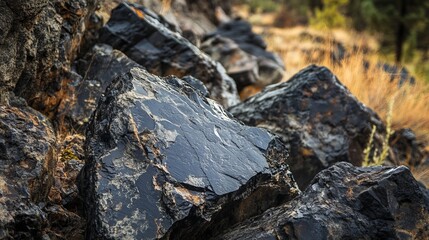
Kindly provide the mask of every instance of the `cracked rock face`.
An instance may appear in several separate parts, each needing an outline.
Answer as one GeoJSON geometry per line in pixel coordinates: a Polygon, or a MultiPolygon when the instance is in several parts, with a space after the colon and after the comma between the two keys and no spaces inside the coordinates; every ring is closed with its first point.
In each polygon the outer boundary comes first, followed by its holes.
{"type": "Polygon", "coordinates": [[[319,172],[337,162],[346,161],[356,165],[361,165],[364,156],[363,152],[368,142],[372,126],[376,126],[378,130],[374,143],[377,148],[381,149],[382,136],[385,128],[377,115],[371,110],[358,101],[349,91],[327,68],[313,65],[304,69],[292,77],[289,81],[268,87],[260,93],[240,104],[231,108],[230,112],[240,120],[249,125],[263,127],[279,135],[290,148],[290,156],[288,163],[300,187],[305,188],[314,176],[319,172]]]}
{"type": "Polygon", "coordinates": [[[338,163],[333,166],[319,173],[304,192],[299,197],[284,205],[270,209],[263,214],[240,224],[222,236],[217,236],[216,239],[236,240],[241,239],[389,239],[429,239],[429,198],[425,193],[426,189],[422,189],[412,175],[408,168],[402,166],[394,168],[379,167],[363,168],[354,167],[349,163],[338,163]]]}
{"type": "Polygon", "coordinates": [[[283,62],[277,55],[266,50],[266,44],[262,37],[253,32],[249,23],[243,20],[235,20],[221,24],[216,31],[205,36],[201,48],[205,52],[215,60],[220,62],[227,69],[227,73],[235,80],[238,90],[240,91],[247,86],[252,85],[262,87],[271,84],[279,82],[282,78],[285,70],[283,62]]]}
{"type": "Polygon", "coordinates": [[[162,76],[173,75],[180,77],[188,75],[192,76],[202,81],[206,86],[210,93],[210,97],[214,99],[226,107],[231,106],[239,102],[235,83],[227,74],[221,64],[214,61],[178,33],[169,29],[170,25],[157,15],[144,7],[139,5],[123,3],[113,10],[110,20],[105,27],[101,29],[100,36],[100,42],[110,45],[123,52],[134,61],[143,66],[151,73],[162,76]]]}
{"type": "Polygon", "coordinates": [[[80,41],[83,35],[87,18],[95,9],[97,0],[57,0],[53,1],[41,0],[0,0],[0,92],[7,91],[14,91],[16,95],[24,97],[32,107],[45,113],[53,112],[61,99],[61,91],[66,81],[62,73],[67,72],[79,48],[80,41]]]}
{"type": "Polygon", "coordinates": [[[189,219],[198,219],[199,223],[219,227],[234,224],[292,198],[299,192],[285,163],[287,153],[282,143],[263,129],[245,126],[234,120],[215,102],[202,96],[204,92],[194,88],[186,82],[174,77],[161,79],[139,68],[134,68],[113,82],[100,102],[88,127],[86,148],[87,160],[80,177],[80,188],[86,204],[88,224],[87,234],[90,238],[113,239],[137,239],[162,237],[173,224],[181,224],[186,227],[189,219]]]}
{"type": "Polygon", "coordinates": [[[39,238],[43,235],[42,230],[45,226],[46,222],[45,216],[40,207],[43,206],[53,182],[53,171],[56,162],[55,151],[55,136],[52,127],[47,119],[40,113],[28,107],[22,99],[15,98],[11,100],[9,107],[5,105],[0,106],[0,239],[28,239],[39,238]]]}
{"type": "Polygon", "coordinates": [[[103,95],[108,85],[121,74],[126,72],[134,67],[138,67],[139,65],[130,59],[121,52],[113,49],[112,46],[101,44],[93,47],[84,58],[78,60],[75,67],[77,73],[75,82],[69,88],[69,96],[65,98],[60,108],[61,116],[68,121],[71,122],[75,129],[79,130],[83,130],[88,122],[93,111],[95,110],[98,99],[103,95]]]}

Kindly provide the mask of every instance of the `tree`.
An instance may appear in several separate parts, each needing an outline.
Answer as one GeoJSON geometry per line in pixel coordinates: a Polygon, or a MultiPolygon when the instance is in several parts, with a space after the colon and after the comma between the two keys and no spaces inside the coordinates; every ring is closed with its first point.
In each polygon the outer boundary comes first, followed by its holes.
{"type": "MultiPolygon", "coordinates": [[[[429,2],[420,0],[352,0],[351,4],[355,8],[354,11],[360,11],[357,13],[353,12],[353,21],[354,25],[359,27],[366,26],[373,32],[382,33],[382,42],[384,47],[394,50],[395,54],[395,59],[399,64],[403,59],[403,50],[406,42],[412,43],[412,41],[417,41],[417,39],[428,39],[429,32],[424,30],[429,27],[429,21],[428,17],[429,11],[429,2]]],[[[417,43],[416,47],[422,45],[417,43]]],[[[422,46],[425,46],[429,43],[427,43],[422,46]]]]}
{"type": "Polygon", "coordinates": [[[310,20],[310,24],[314,26],[323,28],[325,27],[329,28],[344,27],[346,26],[346,18],[344,14],[342,14],[342,10],[346,7],[350,0],[322,0],[323,8],[321,9],[315,8],[315,14],[310,20]]]}

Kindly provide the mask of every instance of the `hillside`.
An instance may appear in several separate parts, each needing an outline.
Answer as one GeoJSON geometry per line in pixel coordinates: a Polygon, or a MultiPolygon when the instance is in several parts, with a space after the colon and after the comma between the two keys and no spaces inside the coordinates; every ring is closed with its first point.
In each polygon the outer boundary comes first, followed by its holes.
{"type": "MultiPolygon", "coordinates": [[[[405,62],[410,48],[394,48],[395,63],[385,54],[395,34],[382,38],[364,30],[357,31],[344,28],[350,13],[338,14],[355,0],[325,1],[322,9],[314,0],[291,6],[297,1],[241,1],[137,0],[131,2],[90,0],[16,1],[0,0],[0,239],[393,239],[429,239],[429,122],[428,89],[424,74],[411,64],[400,65],[398,59],[405,62]],[[320,19],[327,19],[337,27],[327,30],[320,27],[320,19]],[[314,9],[313,18],[302,13],[314,9]],[[291,11],[290,6],[303,7],[291,11]]],[[[416,39],[425,38],[418,28],[410,27],[416,39]]],[[[374,24],[358,17],[353,18],[353,24],[374,24]]],[[[413,51],[420,52],[426,49],[417,43],[413,51]]],[[[398,38],[396,43],[409,44],[408,40],[398,38]]],[[[410,12],[406,8],[400,17],[407,17],[410,12]]],[[[411,1],[409,7],[416,7],[420,3],[411,1]]]]}

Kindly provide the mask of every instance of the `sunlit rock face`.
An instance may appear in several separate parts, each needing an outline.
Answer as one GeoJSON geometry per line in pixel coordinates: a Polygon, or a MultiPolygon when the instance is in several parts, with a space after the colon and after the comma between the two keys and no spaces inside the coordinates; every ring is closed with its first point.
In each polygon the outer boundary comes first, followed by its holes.
{"type": "MultiPolygon", "coordinates": [[[[279,135],[289,147],[291,156],[288,162],[300,187],[305,188],[314,176],[319,172],[337,162],[346,161],[357,165],[361,165],[364,156],[363,152],[368,142],[371,130],[373,125],[377,126],[381,136],[385,128],[377,115],[371,110],[358,101],[348,90],[345,86],[341,84],[334,74],[326,68],[313,65],[302,70],[286,82],[270,86],[260,93],[240,104],[231,108],[230,111],[235,117],[249,125],[263,127],[279,135]]],[[[381,141],[376,139],[373,144],[381,149],[381,141]]]]}
{"type": "Polygon", "coordinates": [[[112,11],[112,15],[108,23],[100,32],[100,42],[110,45],[123,52],[133,60],[144,67],[150,72],[157,75],[162,76],[174,75],[178,77],[182,77],[188,75],[195,77],[205,84],[210,93],[210,97],[214,99],[226,107],[231,106],[239,102],[235,82],[227,75],[225,70],[222,65],[214,61],[178,33],[171,29],[171,25],[158,15],[140,5],[128,4],[121,4],[112,11]]]}
{"type": "Polygon", "coordinates": [[[279,82],[282,78],[285,70],[284,64],[279,56],[266,50],[267,46],[261,36],[253,32],[250,24],[243,20],[233,20],[222,24],[218,27],[216,31],[206,35],[203,39],[201,49],[215,60],[220,62],[227,70],[227,72],[236,82],[238,90],[240,91],[247,86],[252,85],[260,87],[279,82]]]}
{"type": "Polygon", "coordinates": [[[331,239],[429,239],[429,199],[425,189],[421,188],[408,169],[403,166],[394,168],[380,167],[363,168],[355,167],[348,163],[338,163],[333,166],[319,173],[301,196],[284,205],[270,209],[263,214],[240,224],[222,236],[217,236],[216,239],[331,239]]]}
{"type": "Polygon", "coordinates": [[[286,164],[287,153],[282,143],[266,131],[258,128],[245,126],[235,120],[212,100],[204,97],[204,89],[191,80],[184,81],[175,77],[159,78],[139,68],[134,68],[113,82],[101,100],[88,127],[86,149],[87,161],[80,178],[80,188],[86,204],[88,224],[87,236],[105,239],[142,239],[162,237],[172,225],[182,220],[185,227],[189,218],[212,227],[234,224],[290,199],[299,192],[286,164]]]}
{"type": "Polygon", "coordinates": [[[65,73],[69,72],[71,63],[76,58],[88,18],[95,10],[98,0],[57,0],[53,1],[43,0],[0,0],[0,91],[13,91],[19,96],[25,98],[32,107],[47,114],[52,114],[61,101],[63,89],[68,80],[65,73]]]}
{"type": "Polygon", "coordinates": [[[55,147],[55,137],[53,129],[48,120],[40,113],[28,107],[23,99],[11,97],[9,104],[0,106],[0,239],[26,239],[41,238],[46,224],[46,217],[42,209],[47,199],[48,194],[53,182],[53,171],[56,162],[55,147]]]}

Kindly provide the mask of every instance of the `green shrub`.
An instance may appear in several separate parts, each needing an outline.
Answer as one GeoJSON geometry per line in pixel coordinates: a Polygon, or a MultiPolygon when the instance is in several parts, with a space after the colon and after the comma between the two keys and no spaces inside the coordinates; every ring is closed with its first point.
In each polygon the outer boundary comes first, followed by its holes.
{"type": "Polygon", "coordinates": [[[323,4],[323,9],[316,9],[315,15],[310,18],[310,25],[316,28],[337,28],[346,27],[347,23],[346,18],[341,12],[342,9],[346,7],[350,0],[322,0],[323,4]]]}

